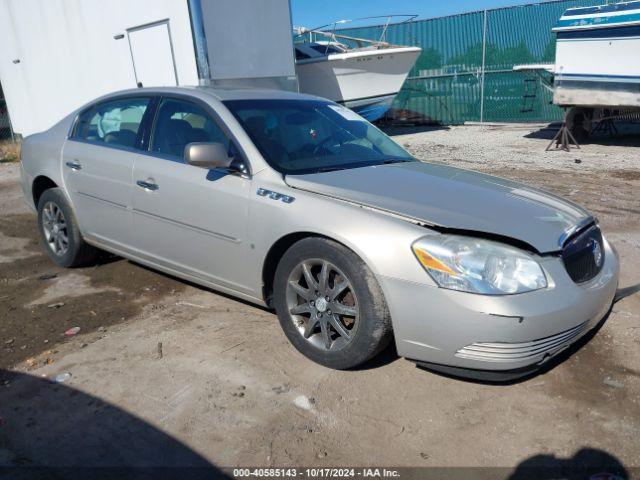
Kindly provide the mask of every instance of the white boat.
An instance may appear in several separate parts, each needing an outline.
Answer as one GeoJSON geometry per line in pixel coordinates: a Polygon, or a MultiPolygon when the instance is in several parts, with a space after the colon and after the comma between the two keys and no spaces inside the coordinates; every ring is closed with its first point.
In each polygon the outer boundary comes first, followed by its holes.
{"type": "Polygon", "coordinates": [[[599,6],[567,9],[554,29],[557,34],[557,48],[555,70],[555,89],[554,102],[559,105],[605,106],[616,107],[640,107],[640,0],[599,6]]]}
{"type": "Polygon", "coordinates": [[[392,45],[384,40],[384,34],[389,24],[385,25],[381,39],[373,40],[352,37],[336,33],[335,25],[348,22],[344,20],[333,24],[335,29],[331,32],[319,29],[298,29],[297,36],[308,34],[311,39],[319,37],[324,40],[309,41],[295,44],[296,66],[300,92],[323,97],[342,104],[351,109],[370,121],[377,120],[387,112],[406,79],[421,52],[419,47],[392,45]]]}

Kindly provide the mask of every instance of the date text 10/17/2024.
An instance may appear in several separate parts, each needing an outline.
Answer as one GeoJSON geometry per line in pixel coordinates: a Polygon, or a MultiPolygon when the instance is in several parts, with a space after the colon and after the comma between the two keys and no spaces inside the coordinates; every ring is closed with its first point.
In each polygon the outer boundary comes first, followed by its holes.
{"type": "Polygon", "coordinates": [[[231,472],[235,478],[399,478],[400,474],[397,470],[382,468],[363,468],[359,469],[351,468],[306,468],[302,469],[290,468],[236,468],[231,472]]]}

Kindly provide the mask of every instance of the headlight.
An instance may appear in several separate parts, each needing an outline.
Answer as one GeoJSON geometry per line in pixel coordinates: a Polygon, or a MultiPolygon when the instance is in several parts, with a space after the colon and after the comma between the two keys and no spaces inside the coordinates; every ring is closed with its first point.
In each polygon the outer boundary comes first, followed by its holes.
{"type": "Polygon", "coordinates": [[[470,237],[442,235],[422,238],[413,244],[412,248],[418,260],[438,285],[443,288],[487,295],[501,295],[522,293],[547,287],[547,280],[542,269],[532,256],[521,250],[495,242],[470,237]]]}

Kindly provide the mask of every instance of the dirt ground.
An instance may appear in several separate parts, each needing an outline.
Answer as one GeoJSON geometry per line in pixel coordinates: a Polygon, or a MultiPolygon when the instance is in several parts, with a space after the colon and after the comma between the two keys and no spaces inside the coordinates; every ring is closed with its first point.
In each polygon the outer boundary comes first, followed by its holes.
{"type": "MultiPolygon", "coordinates": [[[[500,386],[461,381],[420,370],[388,349],[379,359],[356,371],[336,372],[312,363],[290,347],[271,312],[152,271],[122,259],[107,256],[94,268],[61,270],[48,261],[37,241],[35,218],[22,203],[17,163],[0,166],[0,465],[55,466],[174,466],[178,465],[255,466],[435,466],[508,467],[491,478],[506,478],[516,466],[599,464],[603,458],[631,473],[640,463],[640,293],[618,301],[605,325],[591,340],[551,370],[522,382],[500,386]],[[48,381],[65,372],[71,375],[63,384],[48,381]],[[69,337],[63,333],[76,325],[81,332],[69,337]]],[[[584,205],[598,216],[608,238],[618,250],[622,260],[621,288],[640,284],[640,137],[598,141],[571,152],[544,152],[550,133],[536,125],[392,131],[397,140],[421,159],[452,164],[530,183],[584,205]]]]}

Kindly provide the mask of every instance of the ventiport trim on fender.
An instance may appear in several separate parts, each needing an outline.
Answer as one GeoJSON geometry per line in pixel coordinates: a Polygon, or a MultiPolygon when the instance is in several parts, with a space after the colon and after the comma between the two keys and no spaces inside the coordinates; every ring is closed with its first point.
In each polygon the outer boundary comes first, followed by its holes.
{"type": "Polygon", "coordinates": [[[273,200],[280,200],[287,204],[293,203],[295,201],[295,197],[290,196],[279,193],[262,188],[259,188],[256,192],[258,196],[267,197],[273,200]]]}

